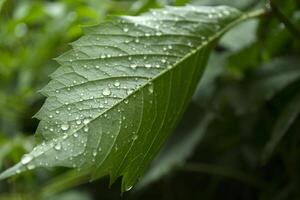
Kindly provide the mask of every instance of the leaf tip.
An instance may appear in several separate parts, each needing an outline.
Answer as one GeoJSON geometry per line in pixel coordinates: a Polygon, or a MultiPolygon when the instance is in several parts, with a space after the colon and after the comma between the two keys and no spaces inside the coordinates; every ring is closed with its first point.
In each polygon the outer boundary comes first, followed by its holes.
{"type": "Polygon", "coordinates": [[[10,168],[4,171],[0,174],[0,180],[3,180],[13,176],[17,174],[19,174],[24,171],[26,170],[24,169],[22,164],[20,163],[17,164],[10,168]]]}

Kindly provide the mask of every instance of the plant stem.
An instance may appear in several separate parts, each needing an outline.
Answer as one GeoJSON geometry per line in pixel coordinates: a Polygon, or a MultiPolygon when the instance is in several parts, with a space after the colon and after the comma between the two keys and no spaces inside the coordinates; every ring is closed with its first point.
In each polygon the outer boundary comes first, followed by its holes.
{"type": "Polygon", "coordinates": [[[188,163],[182,168],[180,168],[181,170],[195,172],[205,173],[209,174],[222,176],[240,181],[248,184],[258,188],[264,188],[266,184],[261,180],[255,178],[254,176],[246,174],[243,172],[230,168],[224,167],[217,165],[198,163],[188,163]]]}
{"type": "Polygon", "coordinates": [[[55,194],[63,191],[81,184],[88,181],[90,178],[88,175],[87,171],[80,172],[76,170],[71,170],[55,178],[49,183],[43,187],[41,189],[40,194],[42,197],[46,197],[51,196],[55,194]]]}
{"type": "Polygon", "coordinates": [[[296,38],[300,40],[300,30],[288,19],[278,7],[274,1],[275,0],[268,0],[271,10],[272,13],[276,16],[278,20],[282,22],[288,31],[296,38]]]}
{"type": "Polygon", "coordinates": [[[258,10],[251,11],[245,14],[246,18],[253,18],[265,16],[269,13],[268,10],[264,9],[256,9],[258,10]]]}

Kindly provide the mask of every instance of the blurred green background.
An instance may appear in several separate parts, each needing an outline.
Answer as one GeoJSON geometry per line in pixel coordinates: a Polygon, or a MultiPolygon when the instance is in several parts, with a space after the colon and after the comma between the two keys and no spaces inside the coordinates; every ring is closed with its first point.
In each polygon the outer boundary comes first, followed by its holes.
{"type": "MultiPolygon", "coordinates": [[[[120,191],[120,180],[108,189],[108,179],[104,178],[88,184],[85,177],[78,177],[76,172],[61,168],[51,169],[40,169],[0,182],[0,200],[42,199],[51,200],[136,199],[161,199],[165,200],[182,199],[264,199],[281,200],[300,199],[300,42],[300,35],[293,36],[272,13],[260,19],[250,20],[236,27],[224,36],[212,54],[205,74],[181,123],[152,165],[137,187],[121,196],[120,191]]],[[[0,167],[1,171],[16,163],[24,153],[32,149],[34,145],[34,134],[38,121],[32,117],[40,108],[45,98],[37,93],[49,80],[48,75],[59,66],[53,59],[70,48],[68,44],[83,35],[81,27],[97,24],[114,15],[137,15],[152,8],[158,8],[167,5],[184,5],[188,3],[200,5],[229,5],[247,11],[265,6],[265,1],[259,0],[129,0],[62,0],[58,1],[28,0],[0,0],[0,167]]],[[[300,2],[296,0],[274,1],[290,22],[300,28],[300,2]]]]}

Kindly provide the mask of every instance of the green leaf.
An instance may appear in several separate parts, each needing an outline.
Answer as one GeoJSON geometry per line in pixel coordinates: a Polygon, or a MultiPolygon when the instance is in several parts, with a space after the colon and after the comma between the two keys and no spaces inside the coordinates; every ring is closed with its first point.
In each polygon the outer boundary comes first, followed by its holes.
{"type": "Polygon", "coordinates": [[[193,127],[186,130],[180,129],[181,134],[172,135],[171,139],[158,155],[152,164],[149,170],[137,185],[137,188],[142,188],[154,182],[163,176],[172,171],[173,168],[182,166],[188,158],[193,152],[199,142],[205,134],[209,124],[214,118],[211,113],[207,113],[204,117],[199,120],[197,120],[197,124],[193,127]]]}
{"type": "Polygon", "coordinates": [[[253,20],[248,20],[247,22],[240,24],[232,29],[233,30],[228,31],[220,41],[220,44],[231,51],[237,51],[242,49],[250,45],[256,41],[256,30],[258,26],[258,20],[256,19],[251,19],[253,20]]]}
{"type": "Polygon", "coordinates": [[[6,0],[0,0],[0,13],[1,11],[3,6],[6,0]]]}
{"type": "Polygon", "coordinates": [[[270,157],[281,140],[287,132],[299,115],[300,111],[300,93],[298,93],[288,104],[283,110],[276,122],[274,127],[272,131],[271,137],[267,144],[266,144],[263,155],[263,162],[267,161],[270,157]]]}
{"type": "Polygon", "coordinates": [[[233,106],[236,110],[237,113],[241,114],[245,113],[249,111],[257,111],[265,102],[270,100],[280,93],[287,87],[300,79],[300,71],[299,64],[300,60],[294,56],[287,56],[274,59],[270,62],[266,63],[244,80],[238,84],[227,88],[227,97],[230,98],[233,106]],[[247,98],[244,97],[247,96],[247,98]]]}
{"type": "Polygon", "coordinates": [[[22,158],[20,162],[2,174],[0,178],[5,178],[36,167],[47,167],[62,166],[75,168],[95,179],[106,175],[110,176],[111,183],[115,181],[117,177],[123,176],[122,191],[130,189],[137,181],[156,154],[167,137],[176,125],[192,95],[205,66],[210,52],[218,38],[226,31],[237,23],[249,17],[232,8],[222,6],[218,7],[199,7],[188,6],[184,7],[169,7],[159,10],[155,10],[140,16],[134,17],[124,16],[96,26],[85,28],[86,34],[72,45],[73,49],[56,59],[62,65],[52,75],[52,80],[42,91],[48,98],[36,117],[41,120],[37,130],[37,135],[43,142],[22,158]]]}

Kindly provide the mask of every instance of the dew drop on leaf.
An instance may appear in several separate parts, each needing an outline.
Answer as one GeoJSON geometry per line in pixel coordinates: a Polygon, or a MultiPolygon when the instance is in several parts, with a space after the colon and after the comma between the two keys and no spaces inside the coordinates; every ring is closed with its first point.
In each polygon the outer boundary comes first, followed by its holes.
{"type": "Polygon", "coordinates": [[[95,150],[93,153],[94,158],[96,155],[97,157],[97,152],[95,150]]]}
{"type": "Polygon", "coordinates": [[[127,89],[127,93],[129,96],[132,92],[133,94],[133,90],[129,89],[128,91],[127,89]]]}
{"type": "Polygon", "coordinates": [[[136,69],[137,65],[136,64],[132,64],[129,66],[133,69],[136,69]]]}
{"type": "Polygon", "coordinates": [[[137,134],[136,136],[135,134],[132,138],[133,141],[137,140],[138,138],[137,134]]]}
{"type": "Polygon", "coordinates": [[[29,162],[33,160],[33,156],[29,154],[26,154],[22,157],[21,162],[24,166],[25,165],[29,163],[29,162]]]}
{"type": "Polygon", "coordinates": [[[102,93],[104,96],[109,96],[111,93],[111,91],[107,88],[105,88],[102,93]]]}
{"type": "Polygon", "coordinates": [[[33,164],[31,164],[27,166],[28,171],[29,170],[31,170],[35,169],[35,165],[33,164]]]}
{"type": "Polygon", "coordinates": [[[153,84],[150,84],[148,87],[148,89],[149,93],[153,93],[153,84]]]}
{"type": "Polygon", "coordinates": [[[83,122],[86,126],[90,121],[90,119],[87,118],[83,120],[83,122]]]}
{"type": "Polygon", "coordinates": [[[126,34],[129,30],[128,28],[123,28],[123,30],[126,34]]]}
{"type": "Polygon", "coordinates": [[[120,86],[120,82],[116,81],[115,81],[114,85],[115,87],[119,87],[120,86]]]}
{"type": "Polygon", "coordinates": [[[69,125],[67,124],[62,124],[61,127],[62,130],[65,131],[69,129],[69,125]]]}
{"type": "Polygon", "coordinates": [[[145,67],[147,68],[151,68],[151,64],[146,64],[145,67]]]}
{"type": "Polygon", "coordinates": [[[126,188],[126,191],[130,191],[131,190],[133,186],[130,186],[126,188]]]}
{"type": "Polygon", "coordinates": [[[58,143],[54,146],[54,149],[58,151],[61,150],[61,145],[62,144],[58,143]]]}

